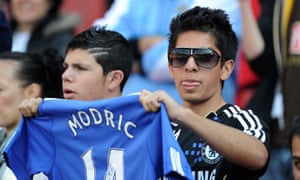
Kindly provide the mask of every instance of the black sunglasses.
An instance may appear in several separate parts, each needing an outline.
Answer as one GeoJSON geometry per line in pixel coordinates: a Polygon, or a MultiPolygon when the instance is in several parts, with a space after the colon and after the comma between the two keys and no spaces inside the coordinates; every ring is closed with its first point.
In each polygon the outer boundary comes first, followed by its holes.
{"type": "Polygon", "coordinates": [[[210,69],[214,67],[218,64],[219,59],[221,59],[221,56],[216,53],[213,49],[209,48],[175,48],[173,49],[172,49],[168,56],[169,64],[174,67],[178,68],[184,66],[187,62],[189,57],[191,56],[194,58],[195,62],[198,66],[203,68],[210,69]]]}

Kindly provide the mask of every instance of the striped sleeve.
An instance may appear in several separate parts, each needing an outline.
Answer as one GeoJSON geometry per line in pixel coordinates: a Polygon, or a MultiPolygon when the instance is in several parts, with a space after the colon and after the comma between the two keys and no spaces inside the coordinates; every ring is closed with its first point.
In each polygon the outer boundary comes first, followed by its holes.
{"type": "Polygon", "coordinates": [[[224,112],[228,118],[238,121],[242,128],[243,132],[250,135],[255,137],[261,141],[261,142],[265,143],[267,139],[266,134],[264,127],[264,126],[258,117],[258,116],[254,114],[252,110],[244,110],[240,109],[237,105],[232,105],[230,106],[224,110],[224,112]]]}

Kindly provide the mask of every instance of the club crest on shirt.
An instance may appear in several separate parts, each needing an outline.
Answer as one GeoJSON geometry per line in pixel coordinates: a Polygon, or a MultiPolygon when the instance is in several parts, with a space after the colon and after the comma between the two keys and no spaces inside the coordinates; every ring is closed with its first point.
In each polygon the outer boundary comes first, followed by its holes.
{"type": "Polygon", "coordinates": [[[291,32],[291,36],[289,49],[289,53],[292,55],[300,55],[300,21],[297,21],[293,23],[291,32]]]}
{"type": "Polygon", "coordinates": [[[211,148],[208,144],[204,143],[202,148],[201,151],[201,156],[204,162],[206,162],[208,164],[216,164],[221,159],[221,155],[216,151],[211,148]]]}

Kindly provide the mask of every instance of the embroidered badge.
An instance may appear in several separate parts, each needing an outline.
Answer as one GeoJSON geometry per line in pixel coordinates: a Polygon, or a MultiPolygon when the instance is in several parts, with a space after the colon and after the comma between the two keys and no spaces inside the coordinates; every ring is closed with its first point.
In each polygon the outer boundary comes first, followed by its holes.
{"type": "Polygon", "coordinates": [[[291,32],[291,36],[289,49],[289,53],[292,55],[300,55],[300,21],[295,21],[297,22],[293,23],[291,32]]]}
{"type": "Polygon", "coordinates": [[[207,144],[203,144],[202,151],[201,149],[201,154],[203,161],[204,161],[208,164],[215,164],[220,160],[221,156],[218,152],[214,150],[207,144]]]}

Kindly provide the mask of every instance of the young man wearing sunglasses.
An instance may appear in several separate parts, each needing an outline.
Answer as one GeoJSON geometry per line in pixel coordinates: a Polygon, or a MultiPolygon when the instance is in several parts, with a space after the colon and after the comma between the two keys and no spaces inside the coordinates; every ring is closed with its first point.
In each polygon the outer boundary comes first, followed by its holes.
{"type": "Polygon", "coordinates": [[[157,91],[153,93],[145,90],[140,94],[140,100],[144,107],[148,111],[156,111],[160,108],[160,103],[164,103],[167,109],[169,117],[174,122],[174,133],[184,152],[194,173],[195,179],[256,179],[263,174],[267,166],[269,157],[269,137],[266,125],[250,110],[242,110],[238,106],[226,103],[221,94],[224,81],[230,77],[234,67],[234,59],[236,55],[238,42],[227,15],[223,10],[195,7],[179,15],[173,19],[170,26],[169,53],[168,57],[170,74],[174,79],[177,89],[183,101],[183,105],[178,104],[170,95],[163,91],[157,91]]]}

